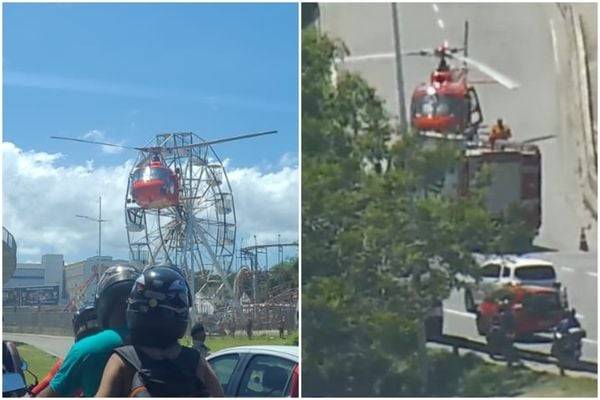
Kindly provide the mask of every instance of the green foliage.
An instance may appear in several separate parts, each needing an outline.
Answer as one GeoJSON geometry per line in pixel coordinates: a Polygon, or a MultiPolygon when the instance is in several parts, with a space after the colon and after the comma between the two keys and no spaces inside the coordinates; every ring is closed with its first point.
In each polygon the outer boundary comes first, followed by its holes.
{"type": "Polygon", "coordinates": [[[452,289],[460,286],[459,275],[478,275],[472,251],[489,251],[506,245],[505,228],[486,212],[483,202],[483,190],[476,189],[467,197],[445,196],[443,192],[447,171],[458,166],[459,149],[452,145],[425,146],[419,137],[395,131],[383,107],[383,102],[360,76],[343,71],[332,74],[336,58],[344,57],[348,50],[310,28],[303,32],[302,63],[302,173],[303,345],[303,394],[310,396],[391,396],[425,394],[428,389],[426,360],[423,323],[434,304],[447,297],[452,289]]]}
{"type": "MultiPolygon", "coordinates": [[[[17,347],[20,357],[27,362],[29,370],[41,380],[56,363],[57,357],[51,355],[33,346],[22,343],[17,343],[17,347]]],[[[33,384],[35,381],[34,377],[29,373],[25,373],[25,377],[28,385],[33,384]]]]}

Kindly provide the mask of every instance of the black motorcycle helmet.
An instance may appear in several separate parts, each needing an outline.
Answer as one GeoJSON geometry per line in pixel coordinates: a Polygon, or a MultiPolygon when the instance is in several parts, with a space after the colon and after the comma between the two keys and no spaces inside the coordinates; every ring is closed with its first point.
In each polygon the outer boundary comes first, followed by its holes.
{"type": "Polygon", "coordinates": [[[177,268],[171,267],[157,266],[146,269],[136,281],[130,293],[126,315],[127,323],[131,333],[132,344],[163,348],[170,346],[185,334],[189,319],[189,309],[192,305],[192,296],[186,281],[177,268]]]}
{"type": "Polygon", "coordinates": [[[101,329],[99,325],[96,311],[94,306],[90,305],[81,307],[74,315],[72,322],[75,341],[76,342],[84,338],[100,331],[101,329]]]}
{"type": "Polygon", "coordinates": [[[135,281],[139,275],[139,271],[132,266],[116,265],[108,268],[102,275],[99,281],[95,298],[95,307],[97,314],[99,323],[101,328],[108,328],[108,323],[112,312],[118,312],[118,306],[125,307],[127,298],[135,281]]]}

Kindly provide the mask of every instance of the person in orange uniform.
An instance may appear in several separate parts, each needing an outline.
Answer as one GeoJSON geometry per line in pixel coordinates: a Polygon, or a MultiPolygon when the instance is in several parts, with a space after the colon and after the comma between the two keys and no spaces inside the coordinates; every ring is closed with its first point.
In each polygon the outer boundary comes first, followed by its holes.
{"type": "Polygon", "coordinates": [[[509,126],[504,124],[502,119],[498,118],[497,122],[492,128],[492,130],[489,139],[492,150],[493,150],[495,146],[495,142],[498,140],[506,140],[510,139],[512,135],[511,130],[509,126]]]}

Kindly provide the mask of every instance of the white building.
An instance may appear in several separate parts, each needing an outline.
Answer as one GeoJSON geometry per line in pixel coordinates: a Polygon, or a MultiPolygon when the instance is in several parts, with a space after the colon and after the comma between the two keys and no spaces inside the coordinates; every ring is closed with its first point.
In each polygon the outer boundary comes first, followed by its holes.
{"type": "Polygon", "coordinates": [[[59,286],[59,298],[62,298],[63,292],[63,276],[64,262],[63,255],[57,254],[47,254],[42,256],[40,263],[18,263],[14,273],[10,279],[3,287],[6,288],[15,288],[41,286],[59,286]]]}

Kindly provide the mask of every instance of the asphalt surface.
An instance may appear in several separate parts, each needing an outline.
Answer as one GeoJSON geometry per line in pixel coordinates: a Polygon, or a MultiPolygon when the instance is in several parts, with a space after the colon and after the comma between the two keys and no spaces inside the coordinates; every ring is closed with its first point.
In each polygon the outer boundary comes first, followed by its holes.
{"type": "MultiPolygon", "coordinates": [[[[596,224],[583,205],[578,168],[577,128],[571,123],[577,110],[572,107],[567,88],[570,57],[566,25],[556,4],[476,4],[441,3],[437,4],[410,4],[400,3],[398,7],[402,51],[435,47],[447,40],[451,46],[462,47],[464,20],[469,20],[469,56],[487,64],[521,84],[518,89],[510,91],[497,84],[476,84],[484,116],[484,123],[491,124],[500,116],[512,129],[514,140],[523,140],[550,134],[557,138],[538,143],[542,156],[542,226],[535,244],[550,250],[535,256],[555,262],[559,279],[567,286],[571,305],[575,307],[588,334],[584,344],[584,359],[595,361],[597,357],[597,270],[596,224]],[[587,239],[590,253],[579,252],[579,236],[581,228],[590,225],[587,239]]],[[[391,4],[351,4],[329,3],[320,5],[320,29],[331,36],[343,40],[353,57],[359,56],[359,60],[346,62],[341,66],[364,76],[385,101],[388,111],[397,117],[398,109],[395,59],[389,55],[394,51],[391,4]]],[[[454,293],[445,303],[445,333],[477,338],[474,318],[465,311],[461,293],[454,293]]],[[[429,73],[436,67],[436,58],[403,57],[404,92],[408,108],[412,91],[417,84],[428,80],[429,73]]],[[[489,80],[483,75],[473,70],[469,76],[472,81],[489,80]]],[[[595,27],[595,6],[585,19],[595,27]]],[[[550,348],[547,344],[521,345],[538,349],[550,348]]]]}
{"type": "Polygon", "coordinates": [[[25,343],[36,347],[48,353],[58,357],[64,358],[73,344],[74,342],[73,337],[57,336],[37,334],[4,333],[3,334],[3,340],[16,341],[25,343]]]}

